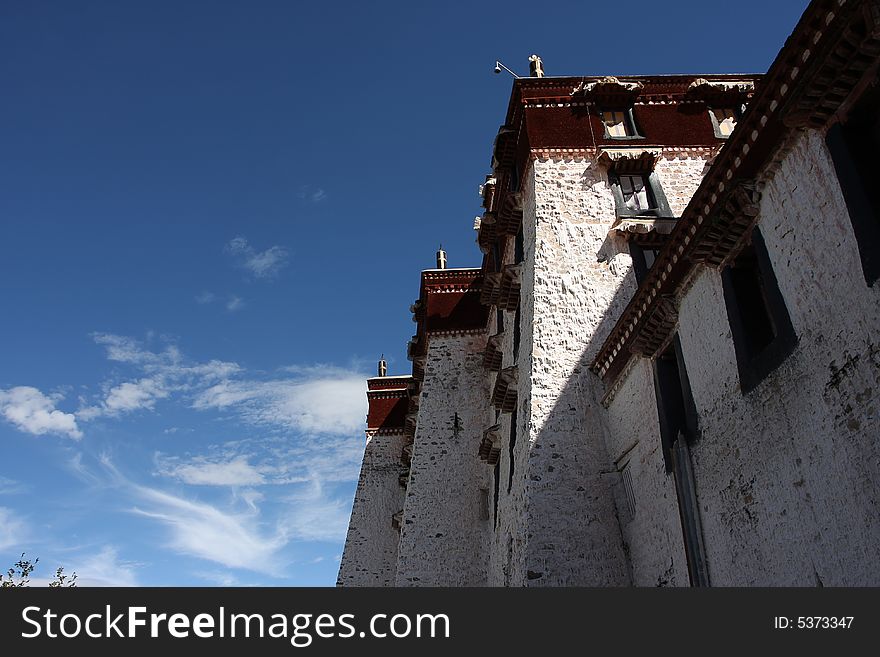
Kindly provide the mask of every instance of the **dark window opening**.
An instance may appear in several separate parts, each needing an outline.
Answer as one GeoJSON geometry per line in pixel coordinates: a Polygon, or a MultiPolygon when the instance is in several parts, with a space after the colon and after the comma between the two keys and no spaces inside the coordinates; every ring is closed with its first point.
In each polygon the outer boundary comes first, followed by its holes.
{"type": "Polygon", "coordinates": [[[697,415],[683,358],[679,339],[677,335],[664,353],[657,357],[653,363],[655,391],[657,402],[661,441],[666,471],[671,472],[673,468],[672,448],[679,435],[683,434],[689,443],[694,441],[698,435],[698,424],[697,415]]]}
{"type": "Polygon", "coordinates": [[[492,244],[491,251],[492,251],[493,269],[494,272],[500,272],[502,267],[502,257],[500,247],[498,241],[496,241],[492,244]]]}
{"type": "Polygon", "coordinates": [[[515,192],[519,191],[519,174],[518,169],[515,163],[509,170],[508,183],[508,192],[515,192]]]}
{"type": "Polygon", "coordinates": [[[514,411],[511,415],[510,423],[509,444],[509,471],[507,493],[510,494],[514,475],[514,451],[517,437],[516,422],[516,412],[514,411]]]}
{"type": "Polygon", "coordinates": [[[502,333],[504,330],[504,311],[500,307],[496,307],[496,333],[502,333]]]}
{"type": "Polygon", "coordinates": [[[845,123],[835,125],[828,130],[826,140],[835,168],[858,246],[864,277],[868,285],[873,285],[880,277],[880,196],[876,191],[876,160],[880,146],[880,83],[875,81],[874,86],[865,93],[854,106],[845,123]]]}
{"type": "Polygon", "coordinates": [[[698,418],[684,361],[679,336],[675,335],[671,344],[653,363],[655,388],[662,449],[667,473],[672,473],[674,478],[690,582],[692,586],[709,586],[709,581],[706,566],[699,509],[696,496],[696,487],[689,452],[689,445],[698,438],[698,418]]]}
{"type": "Polygon", "coordinates": [[[797,340],[784,300],[778,286],[760,230],[754,228],[750,243],[722,273],[724,295],[736,353],[741,387],[744,393],[751,391],[793,351],[797,340]]]}
{"type": "Polygon", "coordinates": [[[633,241],[629,242],[630,253],[632,258],[633,268],[637,283],[640,284],[646,277],[648,272],[655,262],[658,251],[656,249],[643,247],[633,241]]]}
{"type": "Polygon", "coordinates": [[[516,265],[524,261],[524,237],[522,225],[521,225],[515,239],[515,248],[514,261],[516,265]]]}
{"type": "Polygon", "coordinates": [[[500,458],[494,468],[494,490],[493,509],[494,529],[497,529],[498,515],[499,488],[500,470],[500,458]]]}
{"type": "Polygon", "coordinates": [[[518,363],[520,344],[520,320],[521,314],[520,307],[518,304],[514,319],[513,336],[513,356],[514,364],[518,363]]]}

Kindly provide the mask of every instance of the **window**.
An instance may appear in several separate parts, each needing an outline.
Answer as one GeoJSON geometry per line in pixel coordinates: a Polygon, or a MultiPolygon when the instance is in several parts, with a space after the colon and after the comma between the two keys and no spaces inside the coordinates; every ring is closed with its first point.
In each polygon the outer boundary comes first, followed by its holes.
{"type": "Polygon", "coordinates": [[[762,236],[756,226],[752,234],[752,241],[722,273],[724,295],[735,348],[742,392],[750,392],[792,352],[797,341],[789,315],[777,283],[762,236]]]}
{"type": "Polygon", "coordinates": [[[738,118],[737,113],[734,109],[728,108],[714,108],[709,110],[715,132],[715,136],[719,138],[728,138],[733,131],[736,125],[738,118]]]}
{"type": "Polygon", "coordinates": [[[601,116],[605,129],[605,139],[642,138],[637,133],[631,107],[629,109],[606,111],[601,111],[601,116]]]}
{"type": "Polygon", "coordinates": [[[709,586],[709,581],[706,566],[699,507],[696,502],[695,482],[691,465],[688,445],[698,438],[698,421],[679,338],[676,334],[669,347],[653,362],[655,390],[657,401],[662,449],[667,473],[672,473],[674,477],[689,575],[691,586],[709,586]]]}
{"type": "Polygon", "coordinates": [[[522,223],[520,221],[520,227],[515,238],[514,261],[515,264],[523,263],[524,257],[524,237],[522,223]]]}
{"type": "Polygon", "coordinates": [[[514,474],[515,449],[517,437],[517,416],[516,412],[513,412],[510,417],[509,452],[509,468],[507,494],[511,493],[514,474]]]}
{"type": "Polygon", "coordinates": [[[673,471],[673,446],[679,435],[683,435],[688,442],[693,442],[698,434],[697,415],[683,358],[679,339],[676,335],[667,350],[653,361],[654,380],[663,455],[667,472],[673,471]]]}
{"type": "Polygon", "coordinates": [[[620,175],[619,180],[624,206],[628,209],[637,214],[645,210],[655,209],[657,205],[656,201],[645,176],[643,175],[620,175]]]}
{"type": "Polygon", "coordinates": [[[630,240],[629,247],[637,284],[641,284],[655,261],[658,251],[653,248],[643,247],[635,242],[630,240]]]}
{"type": "Polygon", "coordinates": [[[655,173],[636,173],[618,174],[612,172],[609,177],[615,199],[618,216],[636,216],[671,217],[672,213],[655,173]]]}
{"type": "Polygon", "coordinates": [[[876,159],[880,144],[880,85],[875,81],[875,86],[864,94],[855,105],[844,123],[835,125],[828,130],[826,140],[843,194],[858,247],[864,277],[868,285],[873,285],[880,277],[880,196],[876,192],[876,159]]]}
{"type": "Polygon", "coordinates": [[[513,358],[514,364],[518,364],[521,337],[520,328],[521,317],[520,306],[518,304],[516,311],[514,320],[513,349],[513,358]]]}

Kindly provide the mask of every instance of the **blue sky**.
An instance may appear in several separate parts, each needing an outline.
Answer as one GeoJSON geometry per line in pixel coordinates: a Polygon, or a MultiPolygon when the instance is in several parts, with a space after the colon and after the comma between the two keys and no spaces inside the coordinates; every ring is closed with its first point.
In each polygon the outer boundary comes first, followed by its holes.
{"type": "Polygon", "coordinates": [[[496,58],[525,75],[530,53],[541,54],[547,75],[765,72],[806,2],[672,3],[427,3],[163,2],[55,2],[12,0],[0,4],[0,235],[0,445],[0,568],[23,552],[42,559],[37,575],[48,576],[58,564],[78,571],[83,583],[137,585],[333,585],[364,443],[365,379],[383,351],[392,373],[406,373],[405,344],[415,328],[406,309],[418,293],[418,270],[432,266],[438,242],[444,243],[452,267],[480,264],[471,224],[480,210],[477,188],[488,170],[492,141],[506,110],[512,78],[491,73],[496,58]]]}

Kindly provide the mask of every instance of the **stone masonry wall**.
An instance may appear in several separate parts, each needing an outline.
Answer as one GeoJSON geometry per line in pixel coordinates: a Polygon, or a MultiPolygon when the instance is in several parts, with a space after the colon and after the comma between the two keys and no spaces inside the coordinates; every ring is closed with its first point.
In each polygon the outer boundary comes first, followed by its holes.
{"type": "Polygon", "coordinates": [[[880,512],[880,476],[880,288],[865,285],[856,242],[830,157],[820,134],[810,130],[799,137],[763,193],[759,225],[799,342],[794,352],[756,388],[744,396],[740,389],[735,355],[718,272],[704,269],[680,305],[680,333],[683,351],[700,420],[700,438],[691,449],[710,577],[712,585],[880,585],[880,512]]]}
{"type": "Polygon", "coordinates": [[[528,179],[524,217],[526,264],[523,281],[525,356],[520,377],[521,471],[524,505],[520,569],[511,584],[538,585],[622,585],[630,582],[611,487],[613,483],[598,402],[599,382],[590,378],[586,361],[614,322],[609,315],[618,313],[633,290],[631,263],[625,243],[607,238],[616,213],[606,174],[593,160],[577,159],[563,160],[535,159],[528,179]]]}
{"type": "Polygon", "coordinates": [[[367,440],[337,582],[337,586],[393,586],[395,581],[399,534],[392,526],[391,516],[403,508],[404,494],[398,478],[404,467],[400,459],[404,438],[402,434],[392,435],[374,435],[367,440]]]}
{"type": "Polygon", "coordinates": [[[424,381],[420,397],[418,420],[400,538],[396,585],[401,586],[478,586],[487,584],[489,534],[491,526],[491,472],[477,456],[485,420],[489,391],[482,359],[486,341],[486,334],[450,335],[429,335],[424,381]]]}
{"type": "Polygon", "coordinates": [[[663,190],[674,216],[680,217],[699,185],[709,167],[709,154],[715,152],[702,149],[691,151],[676,151],[666,150],[663,157],[659,159],[655,167],[655,172],[660,179],[663,190]]]}
{"type": "Polygon", "coordinates": [[[608,436],[609,455],[618,470],[626,469],[632,488],[633,510],[630,506],[622,477],[615,490],[623,533],[631,567],[633,586],[690,586],[674,477],[666,472],[661,443],[652,368],[648,359],[638,359],[611,401],[607,413],[610,430],[608,436]]]}

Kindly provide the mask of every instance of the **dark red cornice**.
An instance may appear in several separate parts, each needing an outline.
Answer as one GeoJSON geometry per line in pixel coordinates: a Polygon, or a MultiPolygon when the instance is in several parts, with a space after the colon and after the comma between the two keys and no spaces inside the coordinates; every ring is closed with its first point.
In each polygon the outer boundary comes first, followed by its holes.
{"type": "Polygon", "coordinates": [[[405,427],[406,415],[408,410],[410,391],[412,380],[412,376],[396,376],[394,377],[375,377],[367,380],[368,388],[368,404],[367,431],[371,433],[386,434],[402,433],[405,427]]]}

